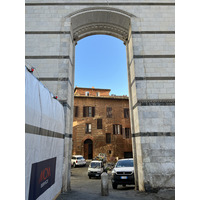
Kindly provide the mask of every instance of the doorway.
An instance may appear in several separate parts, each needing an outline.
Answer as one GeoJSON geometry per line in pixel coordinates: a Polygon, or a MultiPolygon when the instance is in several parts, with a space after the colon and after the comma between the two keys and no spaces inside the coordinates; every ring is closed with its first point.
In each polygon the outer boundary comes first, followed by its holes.
{"type": "Polygon", "coordinates": [[[88,139],[84,141],[84,158],[87,159],[93,159],[93,141],[90,139],[88,139]]]}

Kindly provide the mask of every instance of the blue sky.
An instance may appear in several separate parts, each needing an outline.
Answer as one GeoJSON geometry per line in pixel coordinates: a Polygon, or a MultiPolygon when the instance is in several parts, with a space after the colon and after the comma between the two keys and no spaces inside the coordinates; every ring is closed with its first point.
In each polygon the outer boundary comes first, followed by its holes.
{"type": "Polygon", "coordinates": [[[126,52],[126,48],[122,41],[116,38],[111,36],[101,35],[96,35],[90,36],[78,41],[75,52],[76,52],[75,59],[75,86],[80,87],[89,87],[89,88],[93,87],[98,88],[111,89],[110,94],[123,95],[128,95],[128,84],[127,75],[126,52]]]}

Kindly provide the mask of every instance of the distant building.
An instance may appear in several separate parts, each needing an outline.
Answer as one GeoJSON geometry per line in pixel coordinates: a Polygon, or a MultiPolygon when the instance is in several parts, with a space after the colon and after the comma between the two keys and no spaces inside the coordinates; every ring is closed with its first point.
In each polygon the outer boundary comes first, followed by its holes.
{"type": "Polygon", "coordinates": [[[130,129],[129,106],[129,100],[127,96],[119,96],[109,95],[110,89],[85,88],[76,87],[74,90],[74,109],[73,132],[73,154],[79,154],[83,155],[87,159],[91,159],[95,157],[100,153],[104,153],[107,155],[107,159],[111,161],[117,158],[121,158],[128,157],[132,156],[132,152],[131,133],[130,129]]]}

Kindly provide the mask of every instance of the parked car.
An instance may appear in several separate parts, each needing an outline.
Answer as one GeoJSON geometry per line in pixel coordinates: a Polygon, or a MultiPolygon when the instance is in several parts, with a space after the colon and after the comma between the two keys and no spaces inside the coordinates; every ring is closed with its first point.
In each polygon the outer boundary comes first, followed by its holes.
{"type": "Polygon", "coordinates": [[[111,180],[113,189],[117,189],[117,186],[120,185],[126,186],[127,185],[133,185],[135,184],[134,177],[134,168],[133,159],[120,159],[116,164],[113,170],[112,171],[112,176],[111,180]]]}
{"type": "Polygon", "coordinates": [[[85,166],[86,165],[86,161],[82,155],[73,155],[71,159],[71,164],[73,167],[80,166],[85,166]]]}
{"type": "Polygon", "coordinates": [[[91,178],[92,177],[101,177],[101,173],[102,174],[104,170],[104,166],[102,161],[93,160],[89,165],[88,170],[88,175],[90,180],[91,178]]]}

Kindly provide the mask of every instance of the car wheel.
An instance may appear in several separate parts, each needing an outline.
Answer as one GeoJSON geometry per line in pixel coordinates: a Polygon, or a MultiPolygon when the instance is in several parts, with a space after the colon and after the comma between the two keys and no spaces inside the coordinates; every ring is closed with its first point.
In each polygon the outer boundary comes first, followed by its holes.
{"type": "Polygon", "coordinates": [[[73,165],[74,169],[76,166],[76,164],[74,162],[73,165]]]}
{"type": "Polygon", "coordinates": [[[126,187],[126,184],[121,185],[124,187],[126,187]]]}
{"type": "Polygon", "coordinates": [[[117,189],[117,184],[113,183],[112,184],[113,189],[117,189]]]}
{"type": "Polygon", "coordinates": [[[89,179],[91,179],[91,176],[89,176],[89,179]]]}

